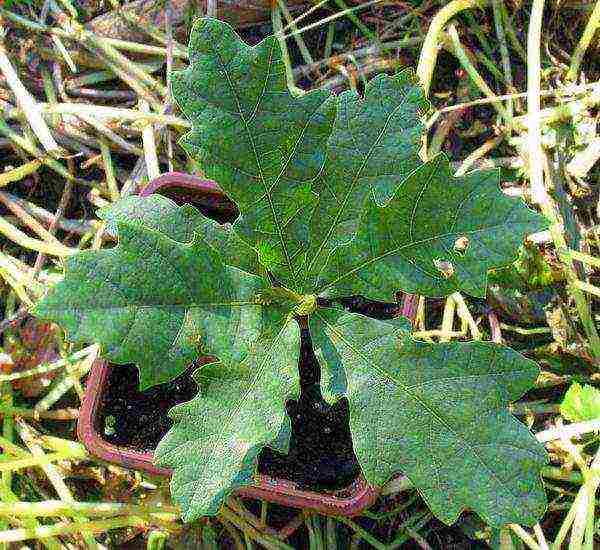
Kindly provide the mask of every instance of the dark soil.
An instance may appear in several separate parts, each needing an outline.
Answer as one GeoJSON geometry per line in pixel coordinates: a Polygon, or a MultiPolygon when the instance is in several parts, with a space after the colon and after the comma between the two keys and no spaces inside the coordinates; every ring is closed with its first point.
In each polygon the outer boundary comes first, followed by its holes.
{"type": "MultiPolygon", "coordinates": [[[[292,432],[289,455],[284,455],[270,449],[264,449],[259,456],[258,469],[260,473],[273,477],[286,479],[296,482],[300,488],[315,490],[336,490],[347,486],[358,476],[360,469],[353,451],[348,421],[348,403],[344,398],[332,406],[322,399],[319,382],[320,378],[320,368],[313,350],[308,330],[302,330],[300,363],[301,383],[301,395],[299,400],[291,400],[286,403],[286,408],[292,424],[292,432]]],[[[175,405],[190,400],[196,394],[197,388],[191,377],[192,368],[172,382],[151,388],[141,393],[138,389],[138,371],[134,365],[112,367],[99,412],[97,430],[112,444],[142,452],[152,451],[173,424],[166,413],[175,405]]],[[[396,304],[369,302],[359,297],[356,306],[347,309],[378,311],[380,318],[389,318],[396,309],[396,304]]]]}
{"type": "Polygon", "coordinates": [[[168,410],[178,404],[192,399],[197,394],[197,387],[190,375],[192,369],[171,382],[153,387],[143,392],[139,391],[139,379],[137,367],[133,365],[119,365],[111,368],[106,387],[101,402],[96,429],[109,443],[142,452],[153,451],[171,426],[172,422],[167,415],[168,410]]]}
{"type": "Polygon", "coordinates": [[[335,490],[347,486],[359,475],[360,469],[353,451],[348,419],[348,404],[346,398],[331,406],[322,399],[320,388],[320,368],[313,350],[308,330],[302,330],[300,362],[301,392],[299,400],[291,400],[286,403],[286,408],[292,424],[292,432],[289,455],[284,455],[270,449],[264,449],[259,457],[259,471],[270,476],[287,479],[294,481],[301,487],[316,490],[335,490]]]}

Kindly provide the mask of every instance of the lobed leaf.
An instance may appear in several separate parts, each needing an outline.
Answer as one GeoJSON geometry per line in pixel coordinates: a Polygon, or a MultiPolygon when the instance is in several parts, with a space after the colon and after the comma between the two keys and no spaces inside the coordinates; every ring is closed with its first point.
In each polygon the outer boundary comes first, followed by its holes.
{"type": "Polygon", "coordinates": [[[138,364],[142,388],[169,380],[181,373],[199,354],[214,354],[220,361],[197,371],[200,394],[171,412],[175,423],[154,454],[159,464],[173,468],[172,493],[188,520],[216,513],[222,500],[237,487],[251,482],[258,452],[267,444],[285,452],[289,439],[289,420],[285,415],[285,400],[298,395],[299,328],[292,319],[292,311],[307,313],[317,356],[324,367],[323,394],[331,402],[348,395],[354,447],[369,482],[381,484],[398,471],[406,472],[439,518],[451,523],[464,508],[476,510],[494,527],[509,522],[534,524],[546,505],[538,471],[546,459],[542,448],[505,407],[530,387],[538,371],[534,364],[509,349],[486,343],[428,345],[410,341],[406,321],[383,322],[319,307],[315,295],[337,298],[357,294],[388,301],[398,289],[431,296],[447,295],[458,290],[484,297],[488,269],[509,264],[525,234],[543,228],[543,218],[500,191],[496,172],[481,172],[455,179],[444,155],[422,165],[418,157],[422,111],[428,106],[411,72],[378,76],[366,86],[364,99],[349,91],[336,99],[323,90],[295,96],[287,89],[281,52],[275,36],[248,48],[227,24],[207,18],[195,24],[190,43],[190,68],[173,76],[173,93],[193,125],[183,144],[240,208],[241,215],[233,225],[218,225],[187,205],[181,207],[161,196],[127,198],[101,211],[108,230],[119,237],[116,248],[84,252],[68,260],[65,279],[49,291],[34,313],[64,325],[73,341],[98,342],[111,362],[138,364]]]}
{"type": "Polygon", "coordinates": [[[182,507],[184,521],[191,521],[203,515],[215,515],[225,497],[236,488],[251,483],[256,467],[256,457],[265,444],[287,453],[288,437],[281,437],[281,433],[289,435],[289,420],[285,412],[285,401],[299,396],[298,366],[300,334],[299,325],[292,319],[275,311],[264,325],[262,334],[243,361],[236,365],[211,365],[198,370],[195,377],[201,387],[200,394],[190,402],[175,407],[170,414],[175,423],[156,449],[155,458],[157,464],[172,468],[171,493],[175,501],[182,507]]]}
{"type": "MultiPolygon", "coordinates": [[[[35,315],[60,323],[69,332],[72,342],[97,342],[108,359],[115,363],[136,363],[140,369],[140,384],[142,388],[167,381],[182,373],[188,365],[201,353],[217,355],[224,361],[234,361],[243,358],[253,338],[259,334],[263,321],[263,311],[255,301],[255,295],[265,285],[262,279],[225,265],[215,250],[198,238],[189,243],[178,242],[144,224],[117,222],[119,244],[115,248],[96,251],[85,251],[67,260],[67,276],[51,289],[35,309],[35,315]]],[[[168,226],[179,231],[188,226],[180,220],[168,226]]]]}
{"type": "Polygon", "coordinates": [[[201,165],[207,177],[214,179],[237,204],[242,216],[235,224],[236,230],[260,252],[261,261],[285,285],[295,289],[299,286],[300,269],[304,261],[307,236],[307,222],[315,196],[310,187],[323,167],[325,143],[330,133],[335,111],[335,100],[327,91],[315,91],[299,97],[293,96],[287,87],[281,51],[276,37],[267,38],[255,47],[245,45],[229,25],[210,18],[204,18],[195,23],[190,40],[190,68],[173,75],[173,93],[183,111],[193,123],[193,128],[182,143],[201,165]]]}
{"type": "Polygon", "coordinates": [[[178,242],[187,243],[197,234],[202,241],[218,251],[222,262],[252,274],[262,274],[256,251],[242,240],[233,230],[231,224],[221,224],[203,215],[195,208],[188,204],[180,206],[170,199],[158,194],[145,197],[129,196],[98,211],[99,217],[107,221],[107,232],[117,235],[117,222],[140,225],[160,232],[178,242]]]}
{"type": "Polygon", "coordinates": [[[106,232],[116,237],[118,233],[118,223],[134,225],[157,231],[174,240],[183,243],[191,242],[197,227],[201,225],[206,218],[197,210],[188,204],[179,207],[172,199],[156,194],[147,197],[133,196],[126,197],[106,207],[100,208],[97,213],[99,218],[106,221],[106,232]]]}
{"type": "Polygon", "coordinates": [[[320,274],[315,292],[321,296],[334,297],[361,294],[373,299],[390,300],[397,290],[431,296],[444,296],[456,291],[464,291],[474,296],[485,297],[487,270],[510,263],[514,259],[518,247],[528,233],[538,231],[546,225],[544,218],[527,207],[518,199],[508,197],[500,191],[497,171],[477,172],[463,178],[453,178],[447,158],[440,155],[411,174],[389,202],[381,208],[372,199],[362,217],[356,238],[346,246],[337,248],[332,254],[327,265],[320,274]]]}
{"type": "MultiPolygon", "coordinates": [[[[543,448],[526,428],[508,412],[507,405],[532,386],[538,373],[537,365],[511,349],[485,342],[456,343],[435,345],[418,343],[407,338],[405,332],[394,324],[324,308],[315,314],[340,357],[345,369],[353,446],[367,480],[376,485],[383,485],[395,472],[405,473],[422,494],[434,514],[448,524],[453,523],[464,508],[474,510],[493,527],[515,522],[531,525],[538,521],[545,509],[546,501],[539,470],[547,461],[543,448]]],[[[311,321],[311,332],[319,329],[311,321]]]]}
{"type": "Polygon", "coordinates": [[[409,175],[422,163],[418,155],[424,126],[421,118],[428,104],[412,70],[405,70],[391,77],[381,74],[366,84],[363,99],[354,91],[347,91],[340,95],[335,123],[327,144],[327,159],[322,173],[313,187],[318,194],[310,222],[310,244],[305,269],[306,289],[314,288],[314,280],[333,249],[348,242],[354,237],[367,194],[371,189],[376,203],[381,205],[388,201],[409,175]]]}

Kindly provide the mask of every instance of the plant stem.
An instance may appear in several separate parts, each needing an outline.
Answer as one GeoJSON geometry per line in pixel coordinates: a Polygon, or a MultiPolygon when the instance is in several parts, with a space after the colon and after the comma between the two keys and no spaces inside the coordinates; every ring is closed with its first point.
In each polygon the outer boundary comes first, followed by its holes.
{"type": "Polygon", "coordinates": [[[4,403],[0,403],[0,415],[7,416],[19,416],[25,418],[30,418],[36,420],[44,419],[61,420],[72,420],[78,418],[78,409],[71,408],[48,411],[38,411],[34,409],[30,409],[21,407],[14,407],[4,403]]]}
{"type": "Polygon", "coordinates": [[[0,187],[4,187],[9,184],[19,181],[29,175],[36,172],[43,163],[38,159],[33,160],[28,162],[10,170],[4,172],[0,174],[0,187]]]}
{"type": "Polygon", "coordinates": [[[578,44],[572,57],[570,66],[566,75],[566,80],[571,81],[576,80],[582,60],[596,32],[600,26],[600,0],[597,0],[594,8],[578,44]]]}
{"type": "Polygon", "coordinates": [[[584,480],[582,474],[578,472],[572,471],[564,471],[560,468],[551,466],[547,466],[542,469],[542,475],[544,478],[568,482],[571,483],[581,485],[584,480]]]}
{"type": "Polygon", "coordinates": [[[527,54],[528,58],[527,71],[527,96],[529,123],[528,132],[528,143],[531,193],[533,201],[542,207],[542,211],[546,210],[554,212],[549,202],[550,200],[545,188],[543,173],[544,157],[542,149],[541,136],[540,100],[541,63],[540,59],[541,41],[541,30],[544,7],[544,0],[533,0],[529,25],[527,54]]]}
{"type": "Polygon", "coordinates": [[[281,12],[280,7],[276,5],[271,13],[273,29],[280,46],[282,58],[284,64],[287,84],[289,90],[297,94],[299,91],[295,84],[295,80],[293,71],[286,42],[286,37],[281,33],[282,25],[281,12]]]}
{"type": "MultiPolygon", "coordinates": [[[[492,0],[495,28],[498,39],[504,74],[507,86],[511,92],[514,88],[513,85],[512,72],[510,58],[504,30],[503,19],[503,4],[504,0],[492,0]]],[[[513,99],[510,98],[507,103],[507,112],[512,122],[514,111],[513,99]]]]}
{"type": "MultiPolygon", "coordinates": [[[[418,36],[411,36],[400,40],[387,42],[356,49],[345,53],[341,53],[335,57],[339,62],[348,60],[374,56],[378,54],[397,49],[409,48],[419,45],[424,39],[418,36]]],[[[293,69],[294,75],[306,74],[325,66],[331,61],[330,57],[324,57],[324,58],[309,65],[298,66],[293,69]]]]}
{"type": "Polygon", "coordinates": [[[580,490],[577,495],[569,510],[563,520],[552,546],[552,550],[561,550],[563,542],[566,537],[576,515],[577,507],[578,509],[579,504],[584,497],[584,493],[580,490]]]}
{"type": "Polygon", "coordinates": [[[336,550],[338,547],[338,542],[336,530],[336,524],[334,519],[330,517],[327,517],[326,522],[326,530],[327,550],[336,550]]]}
{"type": "Polygon", "coordinates": [[[47,364],[43,364],[37,367],[24,371],[7,374],[0,374],[0,383],[34,376],[52,371],[61,368],[66,367],[68,363],[77,361],[95,352],[97,346],[93,345],[85,348],[84,349],[74,353],[65,359],[61,359],[53,363],[47,364]]]}
{"type": "Polygon", "coordinates": [[[116,201],[120,198],[120,194],[114,170],[114,166],[108,143],[104,138],[99,139],[100,145],[107,185],[112,202],[116,201]]]}
{"type": "Polygon", "coordinates": [[[510,325],[505,323],[500,323],[500,327],[501,329],[517,333],[523,335],[530,335],[547,334],[552,332],[552,329],[548,327],[530,328],[525,328],[517,326],[510,325]]]}
{"type": "Polygon", "coordinates": [[[13,472],[21,469],[39,466],[43,467],[57,461],[78,458],[85,458],[87,454],[83,457],[74,457],[73,455],[66,453],[54,453],[42,456],[25,458],[0,462],[0,472],[13,472]]]}
{"type": "Polygon", "coordinates": [[[466,173],[478,160],[486,155],[496,148],[506,138],[503,133],[502,135],[496,136],[488,140],[465,158],[462,162],[459,168],[455,173],[456,177],[464,176],[466,173]]]}
{"type": "MultiPolygon", "coordinates": [[[[153,124],[146,122],[142,131],[143,150],[148,178],[151,181],[160,175],[160,171],[153,124]]],[[[140,112],[149,113],[150,109],[148,103],[143,100],[139,101],[140,112]]]]}
{"type": "Polygon", "coordinates": [[[539,546],[541,550],[549,550],[549,548],[542,530],[540,524],[536,523],[533,528],[535,534],[538,541],[539,546]]]}
{"type": "MultiPolygon", "coordinates": [[[[443,113],[463,109],[467,107],[492,103],[494,101],[508,101],[514,99],[523,98],[527,97],[527,92],[514,93],[501,95],[496,95],[491,98],[482,98],[452,105],[440,109],[435,113],[443,113]]],[[[570,88],[575,92],[583,92],[589,89],[593,92],[595,88],[598,88],[598,81],[583,85],[574,85],[570,88]]],[[[543,97],[560,95],[560,91],[553,89],[545,89],[540,91],[540,96],[543,97]]],[[[542,122],[553,121],[559,120],[559,118],[550,118],[549,112],[552,111],[547,109],[541,111],[542,122]]],[[[514,120],[521,129],[527,128],[526,118],[519,117],[514,120]]]]}
{"type": "Polygon", "coordinates": [[[353,531],[367,542],[377,550],[387,550],[387,546],[383,543],[378,540],[372,535],[364,529],[359,525],[350,519],[345,517],[339,517],[337,520],[349,526],[353,531]]]}
{"type": "Polygon", "coordinates": [[[230,497],[228,501],[228,506],[242,518],[257,529],[258,529],[276,538],[278,537],[278,532],[262,523],[260,519],[255,516],[245,508],[243,504],[234,497],[230,497]]]}
{"type": "Polygon", "coordinates": [[[164,506],[160,505],[146,506],[134,505],[126,503],[102,502],[67,502],[59,500],[48,500],[39,502],[0,503],[0,516],[6,516],[13,515],[17,517],[50,517],[82,513],[88,516],[100,516],[109,517],[127,515],[144,516],[154,514],[159,514],[175,520],[179,515],[180,509],[175,506],[164,506]]]}
{"type": "Polygon", "coordinates": [[[417,69],[417,75],[424,89],[425,96],[428,96],[437,59],[440,37],[444,27],[451,19],[463,10],[487,6],[490,0],[452,0],[447,4],[432,18],[421,52],[417,69]]]}
{"type": "MultiPolygon", "coordinates": [[[[17,418],[15,423],[19,434],[33,456],[40,460],[39,466],[42,468],[48,479],[61,499],[66,502],[71,503],[75,501],[60,471],[51,462],[47,462],[48,457],[42,448],[36,440],[34,431],[23,419],[17,418]]],[[[83,529],[82,536],[86,544],[86,548],[93,549],[98,548],[98,544],[92,535],[83,529]]],[[[77,513],[74,518],[85,524],[88,520],[84,515],[77,513]]]]}
{"type": "MultiPolygon", "coordinates": [[[[596,81],[589,85],[590,90],[580,99],[563,103],[557,106],[544,109],[540,112],[540,119],[543,124],[547,125],[575,118],[588,109],[600,104],[600,82],[596,81]]],[[[521,129],[528,129],[531,125],[530,114],[515,117],[515,125],[521,129]]]]}
{"type": "MultiPolygon", "coordinates": [[[[468,56],[463,48],[454,24],[448,25],[448,33],[451,39],[453,48],[455,54],[473,82],[481,91],[483,94],[492,100],[497,95],[489,87],[470,60],[468,56]]],[[[511,128],[513,124],[512,119],[500,101],[492,101],[492,103],[500,115],[505,121],[507,127],[511,128]]]]}
{"type": "Polygon", "coordinates": [[[143,154],[143,151],[138,147],[132,144],[114,132],[95,117],[81,114],[76,115],[76,116],[93,128],[102,136],[113,142],[119,148],[132,154],[139,156],[143,154]]]}
{"type": "Polygon", "coordinates": [[[5,112],[0,111],[2,115],[0,118],[0,134],[6,137],[18,147],[37,159],[63,177],[68,180],[74,181],[84,185],[93,187],[96,183],[76,178],[74,178],[66,168],[59,162],[38,149],[32,141],[26,137],[20,135],[7,125],[5,120],[7,117],[5,112]]]}
{"type": "Polygon", "coordinates": [[[600,267],[600,258],[571,249],[564,250],[564,254],[570,258],[595,267],[600,267]]]}
{"type": "Polygon", "coordinates": [[[445,304],[442,319],[441,332],[449,335],[440,337],[440,342],[442,343],[451,341],[453,330],[456,308],[456,303],[451,296],[447,296],[445,304]]]}
{"type": "Polygon", "coordinates": [[[520,526],[516,524],[509,524],[510,529],[526,544],[526,546],[532,550],[542,550],[538,544],[532,536],[528,533],[520,526]]]}
{"type": "Polygon", "coordinates": [[[189,129],[191,125],[187,120],[176,116],[151,112],[145,113],[141,111],[125,108],[77,103],[60,103],[55,105],[47,104],[40,104],[43,111],[48,114],[81,114],[94,117],[113,119],[121,121],[139,121],[142,123],[150,123],[164,124],[183,129],[189,129]]]}
{"type": "Polygon", "coordinates": [[[76,522],[68,523],[64,522],[51,525],[40,526],[33,528],[24,528],[8,530],[0,532],[0,542],[17,542],[32,539],[40,539],[71,534],[84,533],[90,534],[95,533],[101,533],[113,529],[121,528],[130,526],[142,528],[146,527],[147,523],[144,519],[133,516],[127,516],[91,522],[76,522]]]}
{"type": "Polygon", "coordinates": [[[264,546],[268,550],[294,550],[291,546],[260,531],[248,523],[226,506],[221,507],[220,514],[228,521],[235,525],[239,529],[264,546]]]}
{"type": "Polygon", "coordinates": [[[427,341],[431,341],[431,338],[439,337],[441,342],[449,341],[453,338],[464,338],[466,335],[466,331],[451,331],[436,329],[430,330],[421,330],[415,331],[411,333],[411,337],[417,339],[423,339],[427,341]]]}
{"type": "Polygon", "coordinates": [[[68,391],[74,387],[81,399],[83,396],[83,390],[80,383],[80,378],[89,372],[96,357],[96,354],[91,354],[81,360],[80,365],[73,366],[69,363],[65,364],[66,372],[62,374],[62,378],[52,388],[35,406],[35,410],[40,411],[48,410],[52,406],[68,391]]]}
{"type": "Polygon", "coordinates": [[[295,41],[302,56],[305,64],[312,65],[314,61],[300,33],[296,32],[298,31],[296,24],[291,15],[284,1],[285,0],[277,0],[278,5],[281,11],[288,22],[289,27],[292,29],[293,36],[295,41]]]}
{"type": "MultiPolygon", "coordinates": [[[[4,416],[2,424],[2,438],[10,442],[14,442],[14,422],[13,418],[9,416],[4,416]]],[[[0,383],[0,396],[4,404],[9,407],[13,407],[13,390],[11,382],[0,383]]],[[[6,301],[5,318],[9,318],[14,312],[16,304],[15,293],[10,292],[6,301]]],[[[12,476],[11,472],[1,472],[0,482],[4,490],[8,492],[12,492],[12,476]]]]}
{"type": "MultiPolygon", "coordinates": [[[[384,0],[370,0],[355,7],[344,9],[344,10],[329,16],[323,18],[319,18],[319,20],[304,27],[299,29],[296,31],[285,36],[285,38],[289,38],[294,34],[300,34],[312,29],[323,25],[346,16],[350,17],[349,14],[353,14],[355,11],[362,10],[372,5],[382,2],[384,0]]],[[[377,38],[374,35],[372,41],[377,42],[377,38]]],[[[372,35],[371,31],[362,26],[368,31],[366,32],[372,35]]],[[[360,20],[356,19],[361,25],[360,20]]]]}
{"type": "Polygon", "coordinates": [[[477,325],[469,310],[467,305],[465,301],[460,292],[454,292],[451,296],[454,301],[456,305],[456,310],[457,314],[468,326],[472,336],[473,340],[481,340],[481,334],[477,325]]]}
{"type": "Polygon", "coordinates": [[[32,215],[27,212],[17,203],[13,201],[9,195],[1,191],[0,192],[0,202],[16,216],[18,217],[23,224],[27,226],[41,238],[46,242],[51,243],[62,248],[62,243],[53,235],[42,226],[32,215]]]}
{"type": "MultiPolygon", "coordinates": [[[[20,501],[10,489],[0,485],[0,498],[3,503],[18,505],[20,501]]],[[[46,538],[39,540],[39,543],[50,550],[64,550],[65,546],[59,543],[60,542],[50,535],[46,538]]],[[[34,531],[40,527],[39,523],[36,518],[27,517],[23,519],[22,524],[25,525],[26,529],[30,531],[34,531]]]]}
{"type": "Polygon", "coordinates": [[[600,288],[596,286],[581,280],[577,280],[573,282],[574,288],[593,295],[600,298],[600,288]]]}
{"type": "Polygon", "coordinates": [[[559,216],[546,188],[544,180],[544,167],[547,161],[542,148],[541,137],[540,92],[540,79],[541,71],[540,52],[541,30],[544,7],[544,0],[534,0],[532,7],[528,37],[528,46],[527,50],[528,62],[528,94],[527,98],[529,127],[528,134],[529,163],[532,201],[540,206],[542,212],[551,223],[550,230],[558,256],[563,264],[566,279],[577,308],[578,313],[589,341],[590,350],[596,360],[600,360],[600,339],[585,296],[578,285],[580,284],[572,259],[565,253],[568,249],[559,216]]]}
{"type": "Polygon", "coordinates": [[[537,441],[546,442],[561,439],[569,439],[575,437],[579,437],[588,433],[593,432],[600,431],[600,419],[595,419],[593,420],[570,424],[566,426],[555,427],[547,429],[536,434],[537,441]]]}
{"type": "Polygon", "coordinates": [[[41,252],[50,255],[60,257],[67,257],[76,254],[79,250],[62,245],[38,240],[30,237],[15,227],[0,216],[0,233],[17,244],[27,249],[41,252]]]}
{"type": "Polygon", "coordinates": [[[346,16],[364,36],[373,42],[377,43],[379,40],[378,36],[365,26],[363,22],[354,14],[355,8],[363,8],[365,7],[364,3],[354,8],[349,8],[344,0],[334,0],[334,1],[342,11],[340,14],[346,16]]]}

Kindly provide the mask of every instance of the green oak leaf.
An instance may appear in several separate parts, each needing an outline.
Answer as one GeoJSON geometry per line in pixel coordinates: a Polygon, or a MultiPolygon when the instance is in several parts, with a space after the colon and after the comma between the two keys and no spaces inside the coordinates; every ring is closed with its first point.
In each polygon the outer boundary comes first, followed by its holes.
{"type": "Polygon", "coordinates": [[[195,377],[201,388],[198,396],[189,402],[175,407],[170,414],[175,423],[154,452],[156,463],[173,469],[171,493],[175,501],[183,508],[183,520],[191,521],[203,515],[215,515],[225,497],[235,489],[251,482],[256,469],[256,456],[266,444],[286,453],[287,437],[278,443],[277,439],[282,430],[289,433],[289,420],[285,412],[285,401],[299,396],[298,364],[300,340],[300,331],[297,323],[289,317],[275,312],[263,326],[263,331],[243,361],[234,365],[210,365],[197,371],[195,377]]]}
{"type": "Polygon", "coordinates": [[[575,381],[570,387],[566,393],[560,406],[561,415],[568,420],[572,422],[578,422],[596,419],[600,417],[600,390],[587,384],[581,385],[575,381]]]}
{"type": "MultiPolygon", "coordinates": [[[[537,365],[511,349],[485,342],[425,344],[411,340],[403,329],[391,323],[323,308],[315,314],[339,355],[345,370],[354,450],[368,481],[375,485],[383,485],[394,473],[403,472],[420,491],[435,515],[450,525],[467,508],[477,512],[492,526],[518,522],[529,525],[536,523],[544,512],[546,501],[539,471],[547,459],[543,448],[526,428],[508,412],[507,405],[532,386],[538,374],[537,365]]],[[[311,333],[319,329],[311,319],[311,333]]]]}
{"type": "Polygon", "coordinates": [[[422,164],[418,156],[425,100],[411,72],[379,76],[365,86],[364,98],[351,91],[336,98],[324,90],[295,95],[287,89],[282,52],[275,36],[249,48],[227,24],[208,18],[195,23],[190,43],[190,67],[173,75],[173,94],[193,126],[182,142],[201,167],[237,204],[241,214],[233,224],[220,225],[187,206],[158,195],[126,198],[99,212],[109,232],[119,238],[115,248],[83,251],[68,260],[65,278],[48,292],[33,313],[61,324],[75,342],[97,342],[111,362],[138,364],[142,388],[170,380],[182,373],[199,354],[213,354],[215,362],[196,371],[199,395],[171,411],[175,423],[154,454],[159,464],[173,469],[171,490],[187,521],[217,512],[223,499],[238,487],[251,483],[259,451],[266,445],[286,453],[291,432],[284,401],[298,397],[300,332],[293,315],[308,316],[315,351],[323,367],[323,394],[330,402],[349,397],[354,448],[369,482],[379,485],[399,470],[410,476],[439,518],[450,523],[464,508],[474,509],[493,526],[509,522],[533,524],[543,511],[545,501],[538,474],[546,455],[528,432],[505,408],[530,386],[537,373],[536,365],[509,349],[482,342],[434,345],[412,342],[405,319],[383,322],[322,307],[323,299],[361,294],[371,299],[389,300],[397,289],[436,297],[460,290],[483,297],[488,269],[510,264],[525,234],[546,226],[542,217],[500,192],[497,172],[480,172],[455,179],[444,155],[422,164]]]}
{"type": "Polygon", "coordinates": [[[263,279],[224,264],[215,250],[197,237],[189,243],[178,242],[146,225],[116,221],[120,243],[114,248],[96,251],[84,251],[67,260],[67,276],[49,291],[35,309],[35,315],[59,323],[69,331],[72,342],[98,342],[109,360],[117,364],[136,363],[140,369],[140,384],[142,388],[167,381],[179,375],[201,352],[216,355],[223,361],[234,361],[242,359],[254,337],[260,333],[263,317],[263,310],[254,300],[254,296],[264,285],[263,279]]]}
{"type": "Polygon", "coordinates": [[[366,84],[362,100],[355,91],[347,91],[339,96],[338,109],[332,133],[327,144],[327,158],[323,171],[314,186],[319,195],[310,222],[310,245],[305,268],[306,288],[314,287],[314,278],[321,269],[331,251],[335,248],[350,241],[354,236],[366,194],[372,189],[376,202],[380,205],[384,204],[411,173],[422,163],[418,155],[424,126],[421,119],[424,112],[429,106],[412,70],[405,70],[392,77],[379,75],[366,84]]]}
{"type": "Polygon", "coordinates": [[[511,263],[526,234],[540,230],[547,225],[544,218],[527,207],[519,200],[504,195],[499,188],[498,171],[482,171],[460,178],[453,178],[447,157],[440,155],[412,173],[383,208],[371,200],[363,214],[356,238],[346,246],[338,247],[331,255],[328,263],[319,276],[316,293],[322,296],[333,297],[361,294],[373,299],[390,300],[397,290],[431,296],[444,296],[456,291],[464,291],[476,297],[485,297],[487,270],[511,263]]]}
{"type": "Polygon", "coordinates": [[[203,215],[195,208],[188,204],[179,206],[172,200],[157,193],[146,197],[130,196],[98,211],[99,217],[107,221],[107,232],[116,236],[116,223],[138,224],[159,231],[174,240],[185,243],[191,241],[197,233],[202,241],[219,251],[222,262],[250,273],[259,275],[264,272],[259,263],[257,252],[240,238],[233,230],[231,224],[221,224],[203,215]]]}
{"type": "Polygon", "coordinates": [[[325,158],[325,143],[330,133],[336,106],[335,99],[325,90],[311,92],[295,98],[288,90],[280,47],[276,37],[269,37],[253,48],[244,44],[230,26],[214,19],[204,18],[195,23],[190,40],[190,68],[173,75],[173,94],[183,111],[192,120],[193,130],[184,137],[183,145],[200,164],[206,176],[217,181],[227,194],[238,206],[242,216],[233,224],[245,240],[261,250],[269,250],[269,270],[287,287],[297,289],[307,241],[307,222],[315,197],[310,185],[321,171],[325,158]]]}
{"type": "Polygon", "coordinates": [[[180,207],[172,199],[156,194],[145,197],[135,196],[128,196],[108,206],[101,208],[97,211],[98,217],[106,222],[106,232],[116,237],[118,233],[117,223],[134,224],[158,231],[176,241],[186,243],[192,240],[197,227],[203,224],[206,219],[199,211],[187,203],[180,207]]]}

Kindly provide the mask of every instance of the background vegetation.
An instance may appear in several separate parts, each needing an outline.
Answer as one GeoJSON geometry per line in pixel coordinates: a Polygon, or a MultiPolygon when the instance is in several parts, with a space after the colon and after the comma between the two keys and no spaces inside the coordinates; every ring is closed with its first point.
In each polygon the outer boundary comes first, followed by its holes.
{"type": "Polygon", "coordinates": [[[223,0],[202,5],[186,0],[139,0],[124,10],[113,0],[11,1],[0,7],[0,304],[3,310],[1,367],[0,544],[7,547],[90,548],[308,548],[312,549],[363,548],[596,548],[600,541],[596,494],[600,479],[600,394],[591,389],[599,383],[600,339],[598,335],[600,246],[598,202],[600,186],[600,39],[600,1],[570,0],[424,0],[322,1],[314,4],[279,0],[271,5],[223,0]],[[257,502],[232,499],[218,518],[187,526],[180,523],[163,484],[132,471],[97,463],[76,440],[75,425],[86,376],[98,352],[95,346],[73,350],[56,327],[39,323],[27,315],[30,307],[61,274],[62,260],[78,248],[99,248],[111,241],[95,214],[97,208],[140,189],[150,179],[167,170],[199,172],[176,143],[189,126],[171,99],[168,85],[171,72],[187,63],[186,43],[192,19],[207,12],[231,21],[251,44],[277,31],[288,55],[288,82],[300,88],[361,89],[368,77],[415,65],[433,106],[423,157],[445,150],[459,175],[478,167],[499,167],[505,193],[520,196],[552,221],[550,230],[531,236],[514,265],[491,274],[485,301],[455,294],[443,300],[417,298],[417,337],[430,342],[483,339],[506,343],[537,361],[542,370],[535,388],[511,408],[546,445],[551,461],[543,474],[550,504],[543,520],[531,531],[514,524],[497,533],[468,513],[451,529],[437,522],[402,475],[384,487],[379,502],[359,519],[334,519],[257,502]],[[568,404],[560,409],[569,389],[568,404]]]}

